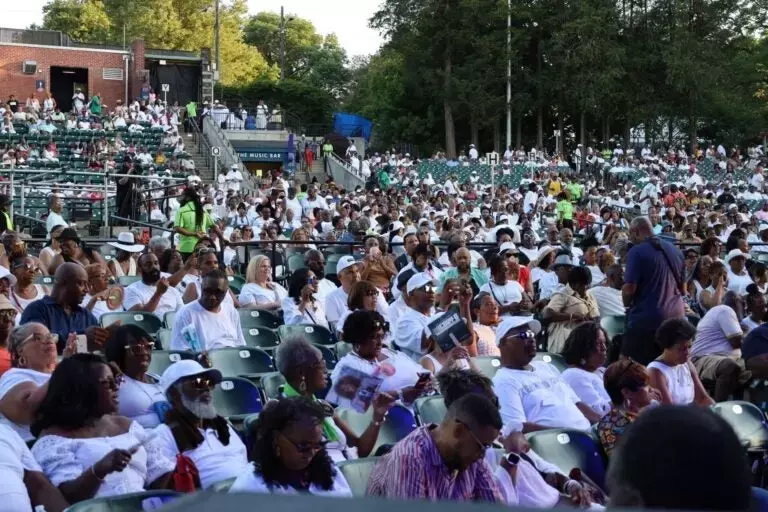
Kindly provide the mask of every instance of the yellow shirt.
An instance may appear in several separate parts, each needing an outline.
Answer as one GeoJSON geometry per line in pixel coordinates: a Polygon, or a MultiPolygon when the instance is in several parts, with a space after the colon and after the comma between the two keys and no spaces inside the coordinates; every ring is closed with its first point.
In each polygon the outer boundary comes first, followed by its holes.
{"type": "Polygon", "coordinates": [[[548,191],[548,195],[552,196],[556,196],[561,193],[562,189],[562,184],[559,180],[557,181],[551,181],[549,182],[548,191]]]}

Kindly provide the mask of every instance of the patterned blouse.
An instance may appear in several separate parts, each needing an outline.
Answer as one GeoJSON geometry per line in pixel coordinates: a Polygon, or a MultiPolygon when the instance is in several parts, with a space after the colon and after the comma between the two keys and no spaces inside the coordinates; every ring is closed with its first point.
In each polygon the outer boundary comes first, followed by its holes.
{"type": "Polygon", "coordinates": [[[619,407],[612,405],[610,412],[605,415],[597,424],[597,428],[599,439],[607,455],[610,456],[623,433],[636,418],[638,413],[625,410],[623,407],[619,407]]]}

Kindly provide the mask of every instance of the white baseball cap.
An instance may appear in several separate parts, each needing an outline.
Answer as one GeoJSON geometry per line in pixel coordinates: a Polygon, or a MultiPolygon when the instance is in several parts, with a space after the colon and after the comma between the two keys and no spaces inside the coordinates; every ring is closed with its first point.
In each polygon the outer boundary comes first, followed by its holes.
{"type": "Polygon", "coordinates": [[[496,328],[496,343],[498,347],[501,341],[507,334],[511,330],[521,326],[526,325],[536,334],[541,331],[541,326],[540,322],[532,317],[522,316],[506,316],[496,328]]]}
{"type": "Polygon", "coordinates": [[[742,252],[740,249],[736,248],[728,252],[724,262],[728,263],[733,259],[738,257],[742,257],[746,259],[750,259],[750,255],[747,253],[742,252]]]}
{"type": "Polygon", "coordinates": [[[421,272],[412,276],[408,281],[406,286],[406,290],[409,295],[415,290],[423,287],[430,283],[434,283],[433,279],[428,273],[421,272]]]}
{"type": "Polygon", "coordinates": [[[513,242],[506,242],[500,245],[499,252],[500,255],[506,252],[506,251],[510,251],[516,253],[518,252],[517,248],[513,242]]]}
{"type": "Polygon", "coordinates": [[[222,375],[219,370],[212,368],[205,368],[197,361],[190,359],[178,361],[170,365],[163,373],[160,379],[160,385],[166,395],[169,389],[181,379],[203,375],[207,375],[211,377],[217,385],[222,379],[222,375]]]}
{"type": "Polygon", "coordinates": [[[353,256],[349,255],[341,257],[337,263],[336,272],[337,275],[341,274],[342,271],[348,268],[357,264],[358,263],[353,256]]]}

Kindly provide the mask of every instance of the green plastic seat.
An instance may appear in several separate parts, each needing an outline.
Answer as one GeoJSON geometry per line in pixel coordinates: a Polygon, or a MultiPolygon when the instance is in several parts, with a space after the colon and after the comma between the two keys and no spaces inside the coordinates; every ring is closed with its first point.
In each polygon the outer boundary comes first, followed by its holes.
{"type": "Polygon", "coordinates": [[[289,256],[287,260],[287,267],[289,272],[292,273],[302,268],[305,268],[306,266],[304,262],[304,254],[298,254],[294,253],[289,256]]]}
{"type": "Polygon", "coordinates": [[[282,395],[282,388],[286,383],[286,381],[282,374],[275,372],[262,376],[261,381],[261,389],[263,390],[265,398],[270,399],[279,399],[282,395]]]}
{"type": "Polygon", "coordinates": [[[251,310],[242,308],[238,310],[240,315],[241,327],[242,329],[246,329],[264,327],[271,329],[277,329],[281,322],[279,318],[273,313],[267,311],[251,310]]]}
{"type": "Polygon", "coordinates": [[[240,347],[214,350],[207,353],[213,367],[221,371],[223,376],[227,377],[248,376],[254,376],[275,371],[274,362],[268,353],[258,348],[240,347]]]}
{"type": "MultiPolygon", "coordinates": [[[[395,405],[390,410],[380,428],[378,437],[374,446],[370,453],[371,455],[375,454],[378,448],[384,445],[394,445],[413,431],[416,427],[416,420],[413,414],[407,409],[400,405],[395,405]]],[[[373,418],[373,407],[369,407],[365,413],[359,413],[351,409],[343,408],[337,408],[336,413],[357,436],[361,436],[370,425],[373,418]]]]}
{"type": "Polygon", "coordinates": [[[118,277],[118,282],[121,286],[126,287],[132,284],[141,280],[141,276],[122,276],[118,277]]]}
{"type": "Polygon", "coordinates": [[[564,359],[561,355],[552,353],[544,352],[537,352],[534,358],[535,361],[540,361],[548,363],[555,367],[558,371],[562,372],[569,368],[564,359]]]}
{"type": "Polygon", "coordinates": [[[528,434],[527,438],[532,450],[549,462],[558,466],[565,475],[569,475],[572,469],[578,468],[583,472],[602,489],[605,489],[605,474],[606,468],[601,448],[594,438],[582,431],[570,429],[552,429],[528,434]]]}
{"type": "Polygon", "coordinates": [[[139,326],[151,335],[155,335],[163,325],[162,320],[151,312],[133,311],[128,311],[124,312],[106,313],[100,317],[100,322],[102,327],[106,327],[118,321],[123,325],[129,324],[139,326]]]}
{"type": "Polygon", "coordinates": [[[262,327],[255,327],[248,329],[242,329],[247,347],[259,348],[265,350],[273,350],[279,345],[280,339],[275,331],[262,327]]]}
{"type": "Polygon", "coordinates": [[[238,295],[245,284],[245,279],[241,276],[238,275],[234,276],[228,276],[227,278],[229,283],[229,287],[235,295],[238,295]]]}
{"type": "Polygon", "coordinates": [[[243,423],[244,431],[247,437],[248,432],[250,431],[253,425],[257,422],[259,417],[259,413],[249,414],[244,420],[243,423]]]}
{"type": "Polygon", "coordinates": [[[162,490],[135,493],[103,498],[97,498],[80,502],[73,505],[67,508],[67,512],[134,512],[144,510],[148,510],[159,509],[164,504],[170,503],[176,499],[185,495],[172,491],[162,490]]]}
{"type": "Polygon", "coordinates": [[[346,342],[340,341],[336,343],[335,348],[337,359],[340,360],[346,355],[351,352],[353,348],[352,344],[346,342]]]}
{"type": "Polygon", "coordinates": [[[147,372],[160,377],[166,369],[175,362],[188,359],[194,359],[195,355],[191,352],[185,351],[156,350],[152,351],[150,364],[147,372]]]}
{"type": "Polygon", "coordinates": [[[172,337],[172,330],[165,328],[160,328],[157,332],[155,336],[155,340],[159,345],[158,349],[161,350],[171,346],[170,345],[172,337]]]}
{"type": "Polygon", "coordinates": [[[319,349],[322,355],[328,369],[331,370],[336,366],[337,360],[336,354],[333,348],[325,345],[314,344],[315,347],[319,349]]]}
{"type": "Polygon", "coordinates": [[[715,404],[712,408],[713,411],[724,419],[730,424],[740,441],[750,450],[768,450],[768,430],[763,412],[755,405],[749,402],[743,401],[728,401],[715,404]]]}
{"type": "Polygon", "coordinates": [[[293,325],[283,325],[278,328],[278,335],[282,341],[294,337],[301,338],[316,345],[321,345],[332,346],[336,344],[337,340],[333,334],[326,328],[322,326],[313,324],[297,324],[293,325]]]}
{"type": "Polygon", "coordinates": [[[163,318],[163,322],[164,326],[168,329],[172,329],[174,320],[176,315],[176,311],[169,311],[164,314],[163,318]]]}
{"type": "Polygon", "coordinates": [[[444,401],[442,396],[435,395],[435,396],[422,397],[418,398],[414,404],[414,407],[418,418],[421,425],[436,424],[440,424],[442,421],[447,411],[444,401]]]}
{"type": "Polygon", "coordinates": [[[342,472],[355,497],[365,497],[368,483],[371,473],[381,457],[369,457],[344,461],[337,464],[338,469],[342,472]]]}
{"type": "Polygon", "coordinates": [[[479,371],[489,378],[493,378],[496,372],[501,366],[500,358],[493,356],[481,356],[473,358],[473,362],[479,371]]]}
{"type": "Polygon", "coordinates": [[[237,377],[231,377],[222,380],[220,384],[214,388],[212,392],[213,402],[219,415],[224,417],[237,426],[238,422],[241,426],[246,417],[252,414],[260,412],[263,408],[263,404],[259,388],[249,380],[237,377]]]}
{"type": "Polygon", "coordinates": [[[52,276],[44,276],[38,275],[33,280],[34,284],[37,284],[46,286],[50,286],[52,285],[54,280],[52,276]]]}
{"type": "Polygon", "coordinates": [[[626,316],[604,316],[600,318],[600,325],[605,330],[608,335],[608,341],[612,341],[618,335],[624,334],[626,327],[626,316]]]}

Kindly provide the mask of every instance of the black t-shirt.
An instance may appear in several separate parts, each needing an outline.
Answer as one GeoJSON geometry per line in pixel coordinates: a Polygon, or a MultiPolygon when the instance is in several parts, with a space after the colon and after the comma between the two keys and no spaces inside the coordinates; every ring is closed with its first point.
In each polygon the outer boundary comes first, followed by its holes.
{"type": "Polygon", "coordinates": [[[11,111],[11,112],[16,113],[18,112],[18,102],[16,99],[12,99],[7,102],[8,106],[11,111]]]}
{"type": "Polygon", "coordinates": [[[731,204],[736,202],[735,197],[730,193],[723,193],[718,197],[717,202],[719,204],[731,204]]]}

